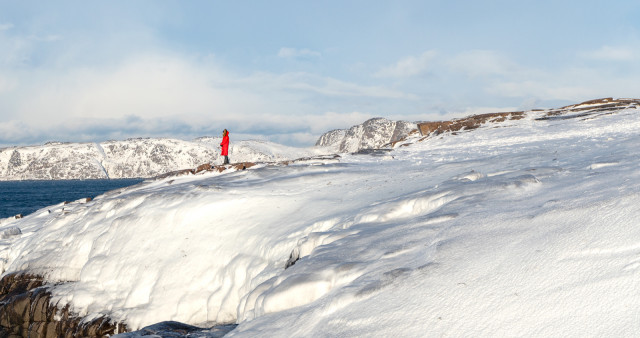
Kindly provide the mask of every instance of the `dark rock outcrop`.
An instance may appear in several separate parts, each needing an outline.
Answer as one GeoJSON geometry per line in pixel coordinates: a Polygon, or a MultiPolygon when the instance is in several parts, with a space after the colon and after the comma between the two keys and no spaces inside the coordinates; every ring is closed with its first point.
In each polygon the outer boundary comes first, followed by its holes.
{"type": "Polygon", "coordinates": [[[608,115],[626,109],[636,109],[640,107],[640,99],[623,99],[603,98],[599,99],[586,101],[578,104],[566,106],[561,108],[548,110],[544,116],[536,119],[537,120],[573,119],[574,118],[592,118],[603,115],[608,115]]]}
{"type": "Polygon", "coordinates": [[[200,165],[196,168],[194,173],[198,173],[203,171],[207,171],[211,170],[212,166],[212,165],[208,163],[200,165]]]}
{"type": "Polygon", "coordinates": [[[228,165],[219,165],[213,166],[208,163],[200,165],[194,169],[184,169],[176,171],[169,172],[155,177],[155,179],[164,179],[164,178],[180,176],[193,174],[197,174],[203,172],[214,171],[222,172],[228,169],[232,168],[238,170],[243,170],[247,169],[256,165],[256,163],[250,162],[241,162],[228,165]]]}
{"type": "Polygon", "coordinates": [[[166,338],[191,337],[202,337],[215,338],[222,337],[237,327],[236,324],[217,325],[211,328],[202,328],[174,321],[166,321],[148,326],[136,331],[122,335],[124,338],[129,337],[149,336],[166,338]]]}
{"type": "MultiPolygon", "coordinates": [[[[228,169],[245,170],[250,168],[258,164],[273,166],[286,166],[298,163],[298,164],[307,162],[328,161],[337,160],[342,157],[336,153],[331,155],[322,155],[311,157],[305,157],[292,160],[273,162],[242,162],[225,165],[217,165],[213,166],[210,164],[203,164],[194,169],[185,169],[171,172],[155,177],[156,180],[179,176],[189,175],[212,171],[222,172],[228,169]]],[[[372,150],[363,150],[362,153],[375,152],[372,150]]],[[[175,180],[171,180],[167,182],[170,184],[175,180]]]]}
{"type": "Polygon", "coordinates": [[[587,119],[615,113],[627,109],[638,109],[640,106],[640,99],[622,99],[604,98],[584,102],[555,109],[541,110],[535,110],[528,112],[511,112],[474,115],[464,118],[447,121],[426,122],[418,123],[418,128],[421,134],[425,137],[435,136],[447,132],[454,134],[461,131],[466,131],[475,129],[487,123],[497,123],[509,120],[519,120],[531,113],[542,114],[534,120],[538,121],[546,121],[551,120],[580,118],[587,119]]]}
{"type": "Polygon", "coordinates": [[[423,136],[433,135],[433,136],[448,132],[455,132],[463,130],[470,130],[475,129],[488,122],[502,122],[506,120],[517,120],[525,117],[525,112],[506,112],[504,113],[493,113],[469,116],[465,118],[448,121],[442,121],[418,123],[418,129],[423,136]]]}
{"type": "Polygon", "coordinates": [[[107,337],[119,332],[127,332],[125,324],[114,323],[106,316],[86,320],[71,313],[68,305],[61,308],[51,302],[51,294],[48,290],[49,286],[42,277],[28,274],[11,274],[3,277],[0,281],[0,337],[32,337],[36,338],[61,337],[107,337]]]}

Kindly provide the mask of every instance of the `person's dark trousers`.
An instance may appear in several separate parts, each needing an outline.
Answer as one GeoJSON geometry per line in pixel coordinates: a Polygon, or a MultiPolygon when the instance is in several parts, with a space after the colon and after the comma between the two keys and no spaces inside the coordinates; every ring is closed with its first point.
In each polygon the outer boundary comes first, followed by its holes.
{"type": "Polygon", "coordinates": [[[229,160],[228,156],[224,156],[224,163],[222,164],[229,164],[229,160]]]}

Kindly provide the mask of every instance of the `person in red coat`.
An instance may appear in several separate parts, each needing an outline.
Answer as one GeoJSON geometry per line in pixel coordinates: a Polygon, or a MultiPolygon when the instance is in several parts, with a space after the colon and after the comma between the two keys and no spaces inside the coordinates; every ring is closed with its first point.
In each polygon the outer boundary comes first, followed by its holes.
{"type": "Polygon", "coordinates": [[[229,164],[228,152],[229,142],[229,138],[227,129],[225,129],[224,128],[222,136],[223,135],[222,141],[220,145],[222,148],[221,155],[224,156],[224,163],[222,164],[229,164]]]}

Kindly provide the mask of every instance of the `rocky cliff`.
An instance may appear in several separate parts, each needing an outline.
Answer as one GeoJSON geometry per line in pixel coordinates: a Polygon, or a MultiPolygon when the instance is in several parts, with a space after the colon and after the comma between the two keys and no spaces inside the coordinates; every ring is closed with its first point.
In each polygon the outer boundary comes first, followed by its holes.
{"type": "Polygon", "coordinates": [[[365,149],[375,149],[380,148],[387,144],[397,141],[407,136],[413,130],[417,128],[415,123],[403,121],[393,121],[383,118],[373,118],[359,125],[354,126],[347,130],[342,129],[330,131],[322,135],[316,143],[316,146],[332,147],[337,152],[355,152],[365,149]]]}

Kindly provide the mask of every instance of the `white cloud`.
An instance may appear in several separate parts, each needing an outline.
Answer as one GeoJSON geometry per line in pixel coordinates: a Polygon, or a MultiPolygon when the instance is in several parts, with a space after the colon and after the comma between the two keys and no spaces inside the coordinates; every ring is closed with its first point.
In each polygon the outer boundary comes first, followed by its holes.
{"type": "Polygon", "coordinates": [[[8,30],[14,27],[14,25],[10,23],[0,23],[0,31],[8,30]]]}
{"type": "Polygon", "coordinates": [[[326,113],[315,115],[308,115],[304,117],[303,124],[310,126],[310,131],[314,134],[321,134],[328,131],[336,129],[347,129],[354,125],[359,124],[375,116],[369,113],[357,112],[347,112],[343,113],[333,112],[324,112],[326,113]]]}
{"type": "Polygon", "coordinates": [[[0,147],[7,145],[9,145],[11,140],[19,140],[31,138],[34,136],[31,133],[31,128],[21,121],[15,120],[9,120],[7,121],[0,121],[0,147]]]}
{"type": "Polygon", "coordinates": [[[60,68],[46,68],[0,69],[0,120],[18,122],[3,127],[7,132],[0,136],[0,143],[36,143],[48,140],[77,141],[94,141],[143,136],[170,136],[186,138],[215,134],[222,128],[229,127],[246,134],[267,135],[292,142],[309,141],[329,129],[346,128],[372,117],[369,113],[333,112],[333,103],[358,98],[372,102],[379,100],[415,100],[414,96],[380,86],[364,86],[328,77],[305,73],[290,73],[278,74],[263,72],[243,76],[223,70],[212,58],[191,58],[173,54],[141,54],[108,66],[79,66],[60,68]],[[284,137],[290,133],[296,137],[284,137]]]}
{"type": "Polygon", "coordinates": [[[344,81],[329,77],[323,77],[310,74],[304,74],[299,73],[295,74],[285,74],[282,85],[287,88],[314,92],[321,95],[339,97],[362,97],[381,98],[404,99],[413,100],[418,98],[414,95],[405,93],[401,91],[391,89],[381,86],[366,86],[344,81]]]}
{"type": "Polygon", "coordinates": [[[381,69],[373,75],[374,77],[385,78],[407,78],[422,75],[429,71],[431,63],[438,54],[434,51],[427,51],[418,56],[409,56],[390,66],[381,69]]]}
{"type": "Polygon", "coordinates": [[[9,91],[15,88],[15,81],[12,79],[7,78],[9,77],[4,77],[0,72],[0,93],[9,91]]]}
{"type": "Polygon", "coordinates": [[[580,53],[579,55],[584,58],[603,61],[631,61],[637,59],[639,54],[637,49],[632,48],[628,46],[610,46],[606,45],[596,50],[580,53]]]}
{"type": "MultiPolygon", "coordinates": [[[[451,59],[448,70],[467,76],[460,81],[470,88],[476,88],[477,93],[496,101],[501,99],[505,102],[508,98],[512,102],[517,99],[521,102],[528,98],[536,98],[542,101],[557,101],[580,102],[585,100],[603,97],[623,97],[628,96],[635,97],[640,89],[640,83],[636,79],[637,70],[629,68],[622,72],[605,64],[599,64],[580,67],[574,66],[576,59],[565,65],[538,65],[534,67],[526,67],[495,51],[473,50],[461,53],[451,59]]],[[[630,49],[601,49],[597,52],[589,55],[593,57],[625,59],[631,57],[630,49]]],[[[523,103],[523,108],[532,108],[531,104],[523,103]]]]}
{"type": "Polygon", "coordinates": [[[43,35],[41,36],[35,35],[29,36],[29,39],[36,41],[43,42],[53,42],[57,41],[62,40],[62,36],[60,35],[56,35],[51,34],[47,35],[43,35]]]}
{"type": "Polygon", "coordinates": [[[319,52],[308,49],[300,49],[284,47],[279,50],[278,55],[279,58],[296,59],[301,58],[306,59],[313,58],[317,58],[321,57],[321,53],[319,52]]]}
{"type": "Polygon", "coordinates": [[[19,65],[21,64],[30,57],[34,48],[33,42],[26,38],[11,36],[7,31],[0,30],[0,66],[7,65],[19,65]]]}
{"type": "Polygon", "coordinates": [[[485,50],[469,50],[461,53],[453,57],[448,63],[449,67],[453,70],[464,74],[471,77],[498,75],[506,75],[512,73],[518,69],[514,62],[513,62],[497,51],[485,50]]]}
{"type": "Polygon", "coordinates": [[[585,100],[606,97],[636,97],[640,87],[640,83],[632,77],[628,77],[608,74],[606,70],[598,69],[592,67],[586,68],[568,68],[553,72],[540,70],[529,72],[536,75],[527,77],[515,77],[493,82],[485,88],[490,95],[497,95],[514,98],[535,97],[545,100],[563,100],[577,103],[585,100]]]}

